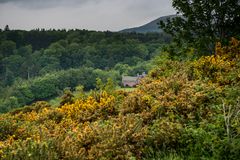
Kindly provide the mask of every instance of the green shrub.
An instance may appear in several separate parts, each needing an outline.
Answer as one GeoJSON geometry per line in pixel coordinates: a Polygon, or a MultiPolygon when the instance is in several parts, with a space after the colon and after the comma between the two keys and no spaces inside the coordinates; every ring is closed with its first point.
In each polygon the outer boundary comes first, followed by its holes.
{"type": "Polygon", "coordinates": [[[31,160],[35,159],[44,160],[56,160],[60,159],[54,149],[52,144],[49,142],[37,142],[33,140],[29,139],[26,139],[28,140],[17,142],[16,142],[9,147],[4,150],[4,154],[3,158],[6,160],[31,160]]]}

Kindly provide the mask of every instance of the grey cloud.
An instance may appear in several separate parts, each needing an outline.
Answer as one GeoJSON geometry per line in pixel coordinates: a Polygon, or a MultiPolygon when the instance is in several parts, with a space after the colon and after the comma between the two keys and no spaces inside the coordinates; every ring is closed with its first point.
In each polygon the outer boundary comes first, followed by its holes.
{"type": "Polygon", "coordinates": [[[37,28],[63,28],[70,29],[74,28],[96,30],[108,30],[115,31],[120,30],[126,28],[142,25],[159,17],[175,13],[174,9],[171,6],[171,0],[0,0],[0,28],[4,28],[7,23],[12,29],[28,29],[26,30],[37,28]]]}
{"type": "Polygon", "coordinates": [[[95,3],[101,0],[0,0],[0,4],[8,3],[16,5],[23,8],[34,9],[50,8],[55,7],[61,6],[70,7],[74,7],[85,4],[86,3],[95,3]]]}

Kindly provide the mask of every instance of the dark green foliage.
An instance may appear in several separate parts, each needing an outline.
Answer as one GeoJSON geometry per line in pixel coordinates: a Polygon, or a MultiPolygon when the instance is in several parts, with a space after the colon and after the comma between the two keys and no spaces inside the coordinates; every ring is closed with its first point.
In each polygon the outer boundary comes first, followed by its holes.
{"type": "Polygon", "coordinates": [[[215,154],[216,158],[224,160],[237,160],[240,156],[240,139],[238,138],[234,139],[234,140],[229,142],[227,139],[223,139],[219,144],[217,147],[216,153],[215,154]]]}
{"type": "MultiPolygon", "coordinates": [[[[57,95],[66,87],[73,88],[80,84],[87,90],[94,88],[96,78],[98,77],[106,82],[109,77],[117,84],[120,84],[121,74],[126,74],[135,75],[146,70],[146,65],[143,61],[148,60],[154,55],[153,52],[160,48],[161,44],[169,41],[169,38],[165,39],[164,35],[155,33],[149,34],[125,33],[100,32],[81,30],[40,30],[38,29],[29,31],[13,30],[9,30],[0,32],[0,79],[1,83],[0,92],[1,99],[0,106],[2,106],[7,106],[9,103],[7,99],[11,96],[15,96],[18,101],[18,106],[29,104],[37,100],[43,100],[57,95]],[[120,63],[130,67],[127,69],[121,69],[120,63]],[[111,70],[115,67],[117,71],[111,70]]],[[[1,110],[10,110],[5,107],[1,107],[1,110]]]]}
{"type": "MultiPolygon", "coordinates": [[[[120,79],[121,77],[118,72],[114,71],[105,71],[98,69],[88,68],[84,67],[79,69],[71,69],[64,71],[54,72],[50,74],[46,74],[45,76],[40,77],[19,83],[15,83],[9,90],[8,94],[4,100],[0,101],[1,112],[5,112],[17,107],[32,103],[32,102],[41,100],[45,100],[55,96],[58,96],[60,91],[64,90],[67,87],[72,88],[72,89],[79,85],[83,85],[86,90],[95,89],[95,81],[97,77],[101,78],[105,82],[107,82],[110,77],[116,84],[120,83],[120,79]],[[14,96],[15,102],[10,96],[14,96]]],[[[112,88],[107,89],[112,91],[112,88]]]]}
{"type": "Polygon", "coordinates": [[[0,55],[3,55],[5,57],[9,56],[13,54],[15,49],[16,49],[16,43],[14,41],[8,40],[3,40],[5,41],[1,41],[0,46],[0,55]]]}
{"type": "Polygon", "coordinates": [[[163,37],[159,34],[147,34],[147,35],[132,33],[122,33],[100,32],[73,30],[68,31],[62,30],[55,31],[35,30],[30,31],[8,30],[0,33],[1,40],[0,43],[0,69],[1,91],[5,91],[0,93],[2,99],[0,103],[1,108],[0,110],[4,112],[16,106],[20,106],[31,103],[37,100],[43,100],[58,95],[60,91],[67,87],[73,88],[80,84],[87,90],[94,88],[95,80],[99,76],[105,83],[109,77],[117,84],[119,84],[122,73],[134,75],[145,70],[145,64],[141,65],[139,62],[150,59],[151,55],[159,45],[165,41],[163,37]],[[118,63],[126,64],[130,70],[124,71],[118,67],[117,71],[103,71],[112,69],[118,63]],[[11,107],[9,105],[13,103],[7,99],[11,96],[17,97],[17,103],[11,107]],[[63,69],[68,71],[64,72],[58,72],[63,69]],[[138,67],[129,68],[134,65],[138,65],[138,67]],[[82,68],[76,70],[70,68],[82,68]],[[88,69],[85,67],[93,67],[88,69]]]}
{"type": "Polygon", "coordinates": [[[190,0],[173,0],[172,2],[173,6],[177,11],[180,16],[167,21],[168,22],[161,22],[161,27],[168,33],[174,36],[174,38],[178,44],[187,43],[196,48],[198,52],[203,53],[210,52],[214,53],[214,46],[216,41],[227,42],[230,37],[236,36],[240,34],[239,28],[240,14],[240,7],[239,0],[224,0],[226,1],[218,0],[190,0]]]}

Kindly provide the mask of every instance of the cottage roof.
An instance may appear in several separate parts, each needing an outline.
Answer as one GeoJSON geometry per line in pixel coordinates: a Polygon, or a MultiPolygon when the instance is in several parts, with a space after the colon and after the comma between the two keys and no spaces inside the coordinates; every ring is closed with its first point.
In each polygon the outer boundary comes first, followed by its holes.
{"type": "Polygon", "coordinates": [[[136,82],[138,79],[138,77],[127,76],[123,76],[122,79],[123,83],[125,81],[132,82],[136,82]]]}

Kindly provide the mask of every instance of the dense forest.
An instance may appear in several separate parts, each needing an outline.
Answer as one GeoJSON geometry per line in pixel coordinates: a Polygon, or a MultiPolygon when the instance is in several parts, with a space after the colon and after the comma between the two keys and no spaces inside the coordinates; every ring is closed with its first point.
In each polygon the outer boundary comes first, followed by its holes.
{"type": "Polygon", "coordinates": [[[0,86],[0,95],[2,98],[0,101],[0,110],[3,112],[13,108],[29,104],[38,100],[45,100],[51,97],[58,96],[64,88],[69,87],[73,89],[78,85],[84,85],[86,91],[95,88],[95,83],[97,76],[105,81],[111,77],[116,83],[120,84],[121,74],[132,75],[137,75],[137,73],[147,72],[148,68],[146,62],[156,55],[159,50],[166,44],[170,42],[171,37],[166,34],[148,33],[150,34],[124,33],[101,32],[82,30],[57,30],[36,30],[28,31],[10,30],[7,25],[4,30],[0,32],[0,77],[1,81],[0,86]]]}
{"type": "Polygon", "coordinates": [[[238,160],[240,156],[240,32],[239,28],[240,8],[239,0],[212,1],[186,0],[173,0],[172,3],[179,15],[164,22],[160,20],[159,25],[166,33],[148,33],[144,34],[103,32],[80,30],[36,30],[28,31],[10,30],[7,25],[0,35],[1,94],[0,107],[1,111],[0,118],[0,159],[9,160],[43,160],[74,159],[93,160],[97,159],[104,160],[112,159],[121,160],[153,160],[157,159],[170,160],[196,160],[200,159],[213,160],[238,160]],[[147,72],[147,76],[141,79],[136,88],[127,89],[119,87],[122,75],[135,75],[142,72],[147,72]],[[50,104],[48,100],[57,97],[61,101],[56,105],[50,104]]]}

